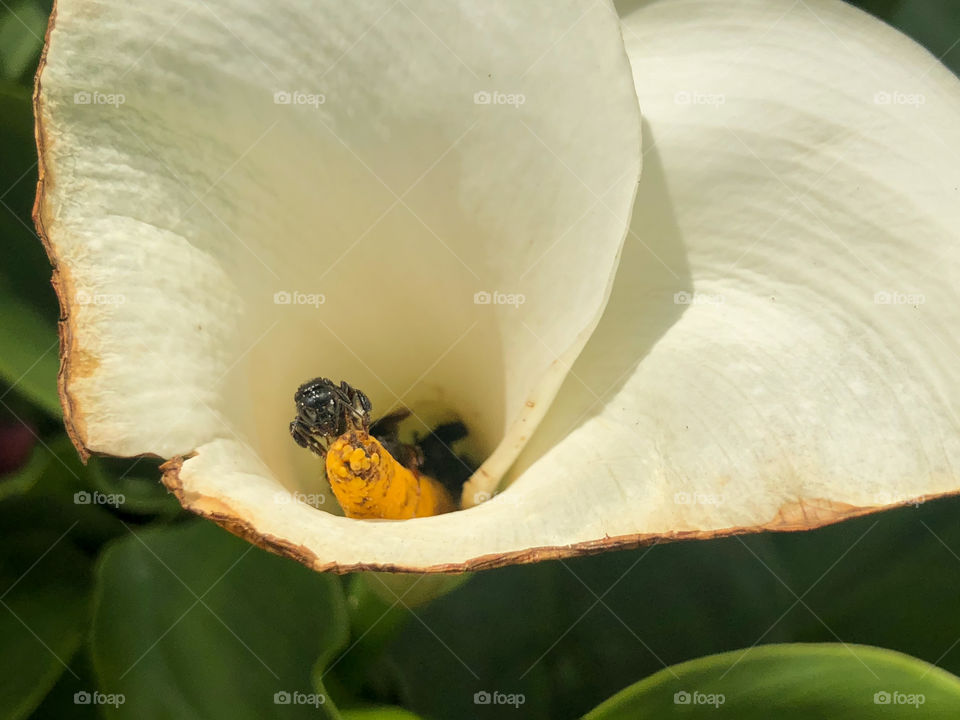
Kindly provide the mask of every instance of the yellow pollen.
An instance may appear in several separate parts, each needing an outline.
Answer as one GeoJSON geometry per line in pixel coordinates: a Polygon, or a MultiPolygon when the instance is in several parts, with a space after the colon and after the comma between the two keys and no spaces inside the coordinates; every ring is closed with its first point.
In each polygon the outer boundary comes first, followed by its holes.
{"type": "Polygon", "coordinates": [[[329,448],[326,458],[327,476],[332,489],[347,517],[358,518],[403,519],[441,514],[455,509],[455,503],[446,489],[435,479],[403,466],[376,439],[360,429],[342,435],[329,448]]]}

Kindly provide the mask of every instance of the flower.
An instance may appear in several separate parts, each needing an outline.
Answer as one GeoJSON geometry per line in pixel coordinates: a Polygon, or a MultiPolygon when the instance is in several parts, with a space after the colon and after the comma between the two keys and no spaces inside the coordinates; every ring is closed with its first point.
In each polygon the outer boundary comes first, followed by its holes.
{"type": "Polygon", "coordinates": [[[36,95],[41,171],[36,217],[52,259],[63,312],[61,391],[68,428],[80,451],[167,457],[165,481],[185,506],[258,543],[321,570],[459,571],[630,546],[661,538],[706,537],[765,529],[806,529],[919,497],[956,493],[960,452],[953,402],[958,264],[959,82],[925,51],[881,23],[839,2],[677,0],[620,4],[581,0],[534,8],[532,3],[365,3],[182,5],[172,2],[60,3],[51,24],[36,95]],[[277,502],[276,497],[316,492],[320,468],[286,434],[294,388],[320,373],[364,388],[379,412],[407,404],[425,426],[454,410],[464,419],[485,462],[464,489],[464,512],[400,522],[355,521],[329,513],[331,503],[277,502]],[[642,115],[644,172],[637,192],[641,129],[642,115]]]}

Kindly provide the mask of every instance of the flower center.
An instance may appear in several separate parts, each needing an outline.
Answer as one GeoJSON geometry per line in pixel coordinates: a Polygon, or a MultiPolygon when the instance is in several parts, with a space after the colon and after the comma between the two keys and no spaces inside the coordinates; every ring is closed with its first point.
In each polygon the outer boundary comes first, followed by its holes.
{"type": "Polygon", "coordinates": [[[328,379],[319,377],[300,385],[295,394],[296,415],[289,427],[291,436],[297,444],[324,459],[327,478],[338,501],[348,518],[405,519],[441,514],[457,509],[462,487],[477,467],[468,457],[453,451],[452,445],[468,435],[467,427],[460,421],[441,423],[423,438],[414,436],[412,443],[400,440],[399,424],[412,414],[406,408],[393,412],[375,421],[371,420],[372,403],[364,393],[345,382],[337,385],[328,379]]]}

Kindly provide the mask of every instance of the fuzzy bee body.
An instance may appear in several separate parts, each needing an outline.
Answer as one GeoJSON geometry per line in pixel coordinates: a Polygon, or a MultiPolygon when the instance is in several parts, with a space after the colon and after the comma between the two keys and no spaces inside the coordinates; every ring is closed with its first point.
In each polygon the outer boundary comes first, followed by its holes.
{"type": "MultiPolygon", "coordinates": [[[[453,491],[426,473],[429,465],[441,466],[436,461],[442,454],[436,446],[437,441],[449,452],[437,428],[422,444],[410,445],[399,441],[398,426],[411,413],[403,408],[372,422],[370,416],[372,404],[364,393],[341,381],[340,386],[321,376],[301,385],[293,396],[298,412],[289,429],[292,437],[301,446],[324,458],[327,476],[333,491],[346,515],[355,518],[403,519],[439,514],[456,509],[453,491]]],[[[457,439],[467,433],[464,427],[457,439]]]]}

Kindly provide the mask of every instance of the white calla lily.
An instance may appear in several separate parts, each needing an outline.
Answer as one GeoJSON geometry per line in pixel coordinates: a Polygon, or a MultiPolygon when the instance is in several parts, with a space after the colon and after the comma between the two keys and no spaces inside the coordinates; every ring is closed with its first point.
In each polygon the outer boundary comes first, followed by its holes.
{"type": "Polygon", "coordinates": [[[174,2],[89,4],[59,0],[38,81],[37,110],[42,169],[36,221],[50,252],[63,308],[61,390],[68,427],[81,452],[172,457],[165,479],[187,508],[317,569],[463,570],[638,544],[658,537],[709,536],[765,528],[802,529],[914,498],[954,492],[960,452],[949,367],[958,347],[949,330],[960,310],[951,281],[960,258],[957,163],[960,85],[933,57],[871,17],[835,2],[654,2],[620,8],[631,70],[612,8],[589,0],[554,5],[390,3],[185,6],[174,2]],[[405,403],[424,420],[453,410],[463,417],[486,461],[464,491],[465,506],[509,484],[509,490],[470,510],[410,521],[355,521],[282,497],[316,491],[320,465],[288,438],[292,391],[301,381],[322,374],[363,387],[380,411],[405,403]],[[638,97],[650,132],[644,136],[646,167],[611,295],[640,165],[638,97]]]}

